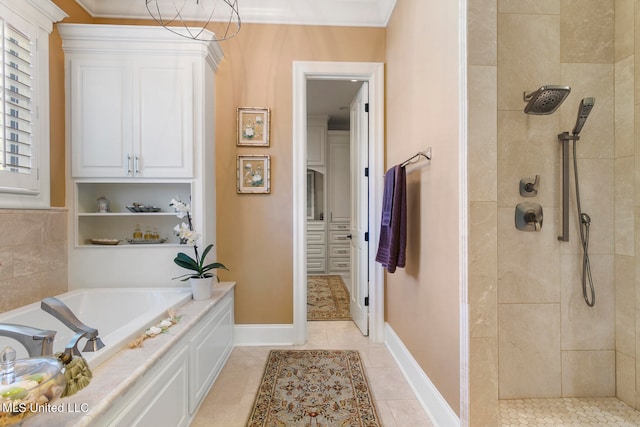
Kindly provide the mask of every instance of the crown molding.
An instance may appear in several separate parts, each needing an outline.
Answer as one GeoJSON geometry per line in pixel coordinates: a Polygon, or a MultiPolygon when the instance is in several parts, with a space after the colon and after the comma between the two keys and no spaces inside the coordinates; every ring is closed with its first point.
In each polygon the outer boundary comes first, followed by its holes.
{"type": "MultiPolygon", "coordinates": [[[[398,0],[248,0],[238,0],[240,15],[243,23],[293,24],[306,25],[365,26],[376,27],[385,27],[398,0]]],[[[82,7],[94,18],[115,18],[150,19],[144,1],[121,0],[75,0],[82,7]]],[[[185,18],[197,20],[193,15],[185,18]]],[[[224,20],[224,17],[217,17],[224,20]]]]}

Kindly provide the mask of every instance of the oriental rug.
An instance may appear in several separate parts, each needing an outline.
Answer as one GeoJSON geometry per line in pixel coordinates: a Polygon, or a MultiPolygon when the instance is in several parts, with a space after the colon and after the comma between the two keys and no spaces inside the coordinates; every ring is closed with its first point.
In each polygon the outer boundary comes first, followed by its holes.
{"type": "Polygon", "coordinates": [[[349,301],[349,293],[340,275],[330,275],[328,276],[308,276],[307,281],[307,320],[316,321],[351,320],[349,301]]]}
{"type": "Polygon", "coordinates": [[[381,423],[375,409],[373,399],[358,351],[352,350],[271,350],[248,423],[246,427],[380,427],[381,423]]]}

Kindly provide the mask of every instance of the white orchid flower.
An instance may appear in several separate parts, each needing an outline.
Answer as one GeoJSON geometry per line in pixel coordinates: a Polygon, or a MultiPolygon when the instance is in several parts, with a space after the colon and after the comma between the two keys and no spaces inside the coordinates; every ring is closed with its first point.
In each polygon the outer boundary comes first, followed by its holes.
{"type": "Polygon", "coordinates": [[[160,322],[159,327],[162,328],[168,328],[174,324],[169,320],[164,320],[160,322]]]}

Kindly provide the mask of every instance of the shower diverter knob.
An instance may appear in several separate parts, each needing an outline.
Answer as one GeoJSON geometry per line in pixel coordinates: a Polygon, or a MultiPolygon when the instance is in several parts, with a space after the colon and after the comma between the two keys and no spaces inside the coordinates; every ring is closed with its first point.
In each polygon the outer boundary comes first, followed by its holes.
{"type": "Polygon", "coordinates": [[[531,197],[536,196],[539,188],[540,179],[540,175],[536,175],[534,181],[529,180],[531,179],[524,178],[520,180],[520,184],[519,188],[520,190],[520,195],[524,197],[531,197]]]}

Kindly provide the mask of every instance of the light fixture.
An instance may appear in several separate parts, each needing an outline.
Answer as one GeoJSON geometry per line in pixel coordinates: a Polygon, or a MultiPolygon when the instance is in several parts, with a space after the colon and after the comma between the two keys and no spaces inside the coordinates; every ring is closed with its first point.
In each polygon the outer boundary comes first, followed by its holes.
{"type": "Polygon", "coordinates": [[[160,25],[177,35],[195,40],[206,41],[220,41],[232,38],[240,31],[241,22],[238,10],[238,0],[145,0],[147,9],[151,17],[160,25]],[[214,30],[212,24],[216,23],[214,30]]]}

